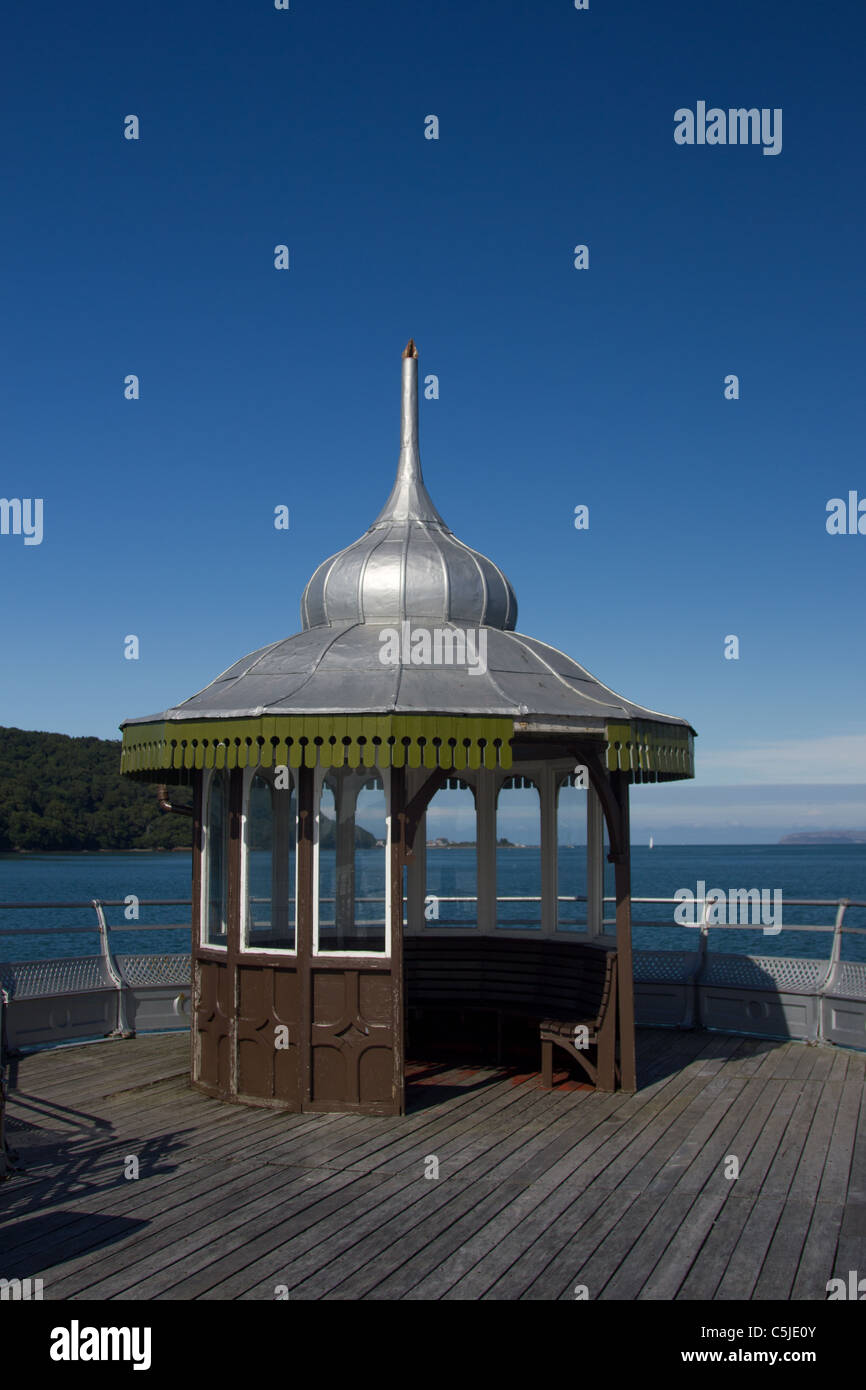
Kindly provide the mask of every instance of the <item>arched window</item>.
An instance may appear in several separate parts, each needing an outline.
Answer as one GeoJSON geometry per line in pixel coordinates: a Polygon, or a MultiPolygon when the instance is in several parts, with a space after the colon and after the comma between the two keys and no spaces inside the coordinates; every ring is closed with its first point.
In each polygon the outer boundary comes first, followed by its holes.
{"type": "Polygon", "coordinates": [[[515,774],[502,783],[497,799],[496,827],[496,928],[529,931],[541,931],[541,898],[542,892],[540,799],[537,786],[527,778],[515,774]]]}
{"type": "Polygon", "coordinates": [[[383,776],[377,769],[352,769],[346,767],[325,771],[320,789],[317,823],[316,862],[316,921],[315,950],[319,952],[385,954],[387,942],[387,809],[383,776]]]}
{"type": "Polygon", "coordinates": [[[228,864],[229,824],[228,799],[229,780],[227,772],[223,769],[212,771],[209,777],[204,825],[205,865],[201,940],[203,945],[224,948],[227,944],[228,864]]]}
{"type": "Polygon", "coordinates": [[[587,931],[587,782],[579,775],[569,774],[557,786],[557,899],[556,930],[583,933],[587,931]]]}
{"type": "Polygon", "coordinates": [[[478,891],[476,806],[472,788],[461,780],[459,786],[455,783],[437,791],[427,808],[425,822],[426,883],[425,888],[424,927],[431,929],[475,929],[478,924],[478,891]]]}
{"type": "Polygon", "coordinates": [[[250,779],[244,818],[244,899],[242,947],[246,950],[296,951],[296,888],[297,798],[294,772],[286,766],[273,769],[257,769],[250,779]]]}

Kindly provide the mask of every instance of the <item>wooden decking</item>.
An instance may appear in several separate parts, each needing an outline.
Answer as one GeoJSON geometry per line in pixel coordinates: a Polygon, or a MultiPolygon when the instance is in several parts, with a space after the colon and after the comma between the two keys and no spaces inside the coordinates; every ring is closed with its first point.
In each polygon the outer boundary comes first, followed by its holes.
{"type": "Polygon", "coordinates": [[[638,1033],[639,1093],[603,1095],[576,1086],[545,1094],[534,1077],[440,1066],[414,1070],[410,1112],[404,1119],[284,1115],[207,1100],[186,1086],[187,1036],[148,1037],[41,1053],[18,1062],[10,1104],[9,1138],[28,1170],[0,1186],[0,1277],[42,1277],[45,1299],[274,1299],[277,1285],[287,1285],[292,1299],[572,1299],[583,1284],[590,1299],[825,1299],[828,1278],[866,1267],[866,1055],[819,1046],[643,1029],[638,1033]],[[727,1156],[739,1158],[740,1178],[725,1178],[727,1156]],[[431,1156],[439,1159],[439,1179],[424,1176],[431,1156]],[[123,1176],[130,1157],[138,1159],[139,1178],[123,1176]]]}

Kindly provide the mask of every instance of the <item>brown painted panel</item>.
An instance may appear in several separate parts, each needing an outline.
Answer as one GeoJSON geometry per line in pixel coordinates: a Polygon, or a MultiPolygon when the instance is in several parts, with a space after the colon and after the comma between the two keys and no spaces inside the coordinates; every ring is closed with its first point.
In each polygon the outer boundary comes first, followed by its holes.
{"type": "Polygon", "coordinates": [[[238,990],[238,1024],[237,1028],[238,1096],[279,1102],[290,1109],[300,1109],[301,1042],[299,977],[296,967],[284,968],[267,964],[245,963],[237,966],[238,990]]]}
{"type": "Polygon", "coordinates": [[[390,1101],[392,1097],[394,1064],[393,1059],[393,1048],[375,1046],[367,1048],[360,1053],[358,1062],[359,1098],[362,1104],[371,1104],[390,1101]]]}
{"type": "Polygon", "coordinates": [[[198,1069],[194,1079],[203,1086],[222,1094],[229,1094],[231,1077],[230,1038],[232,1006],[231,974],[227,963],[201,958],[196,964],[196,994],[195,1024],[198,1045],[196,1050],[198,1069]]]}
{"type": "Polygon", "coordinates": [[[314,968],[312,974],[312,1021],[314,1025],[337,1027],[345,1018],[347,1011],[346,982],[346,973],[342,969],[328,970],[318,970],[314,968]]]}
{"type": "Polygon", "coordinates": [[[383,960],[381,968],[365,969],[356,965],[321,964],[313,967],[311,973],[312,1009],[312,1106],[337,1106],[342,1103],[348,1108],[374,1107],[379,1112],[395,1105],[395,1076],[393,1006],[393,986],[390,961],[383,960]]]}
{"type": "Polygon", "coordinates": [[[392,1005],[392,981],[390,973],[386,974],[379,972],[369,972],[360,974],[359,985],[359,1014],[369,1023],[390,1025],[392,1005]]]}
{"type": "Polygon", "coordinates": [[[296,966],[291,969],[279,969],[274,971],[273,1007],[280,1022],[300,1024],[300,1014],[301,992],[300,975],[296,966]]]}
{"type": "Polygon", "coordinates": [[[326,1104],[336,1104],[347,1100],[348,1077],[347,1073],[346,1058],[342,1050],[337,1047],[325,1046],[312,1046],[312,1086],[314,1100],[326,1104]]]}

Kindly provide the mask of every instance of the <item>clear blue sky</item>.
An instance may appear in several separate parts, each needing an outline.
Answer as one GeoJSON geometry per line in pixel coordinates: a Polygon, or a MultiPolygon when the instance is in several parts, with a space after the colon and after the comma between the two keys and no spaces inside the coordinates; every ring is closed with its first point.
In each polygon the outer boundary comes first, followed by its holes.
{"type": "Polygon", "coordinates": [[[828,536],[826,502],[855,488],[865,498],[863,68],[866,15],[861,1],[740,0],[714,7],[683,0],[592,0],[586,13],[567,0],[430,2],[293,0],[287,13],[265,1],[47,4],[6,14],[2,83],[2,496],[44,498],[43,544],[0,535],[0,724],[113,737],[122,718],[156,712],[197,690],[244,653],[299,629],[299,594],[317,562],[367,529],[388,493],[397,459],[400,352],[410,333],[420,344],[422,373],[439,375],[440,400],[422,402],[422,456],[430,494],[457,535],[501,563],[519,595],[519,629],[563,648],[609,685],[648,706],[688,717],[698,730],[698,785],[641,792],[635,806],[683,808],[716,785],[762,784],[793,828],[866,825],[864,580],[866,536],[828,536]],[[674,111],[697,103],[783,109],[783,150],[675,144],[674,111]],[[291,270],[273,269],[275,244],[289,244],[291,270]],[[141,400],[123,400],[127,373],[141,377],[141,400]],[[722,659],[726,634],[740,637],[740,661],[722,659]],[[141,140],[123,139],[125,115],[140,116],[141,140]],[[590,270],[573,269],[575,244],[590,246],[590,270]],[[273,529],[273,508],[289,505],[291,530],[273,529]],[[123,638],[140,637],[141,660],[124,660],[123,638]],[[723,399],[726,374],[740,376],[740,400],[723,399]],[[576,504],[590,506],[590,530],[573,529],[576,504]],[[423,138],[427,115],[440,117],[439,141],[423,138]]]}

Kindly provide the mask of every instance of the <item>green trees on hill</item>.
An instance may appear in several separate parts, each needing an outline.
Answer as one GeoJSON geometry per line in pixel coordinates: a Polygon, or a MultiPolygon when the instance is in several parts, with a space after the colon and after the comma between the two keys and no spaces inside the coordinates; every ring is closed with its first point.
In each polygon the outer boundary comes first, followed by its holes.
{"type": "MultiPolygon", "coordinates": [[[[0,852],[159,849],[192,848],[192,820],[159,810],[155,785],[139,783],[119,775],[121,742],[0,727],[0,852]]],[[[325,849],[335,848],[334,822],[323,816],[320,844],[325,849]]],[[[355,829],[355,845],[360,848],[374,848],[377,837],[358,824],[355,829]]],[[[175,804],[191,804],[191,791],[172,787],[169,792],[175,804]]]]}
{"type": "MultiPolygon", "coordinates": [[[[192,846],[192,820],[160,811],[153,784],[141,784],[120,776],[120,742],[0,727],[0,852],[14,850],[48,851],[158,849],[192,846]]],[[[172,789],[172,795],[189,803],[189,791],[172,789]]]]}

